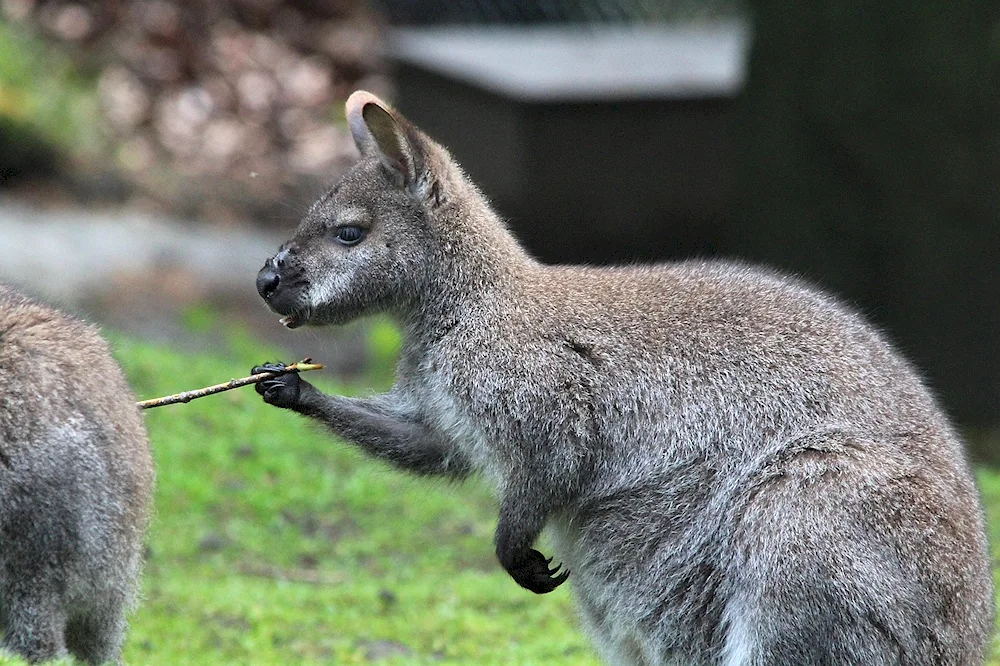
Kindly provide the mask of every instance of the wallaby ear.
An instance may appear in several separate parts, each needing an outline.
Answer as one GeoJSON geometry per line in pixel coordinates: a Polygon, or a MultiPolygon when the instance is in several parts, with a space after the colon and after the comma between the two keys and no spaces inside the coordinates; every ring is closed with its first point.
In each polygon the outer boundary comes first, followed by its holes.
{"type": "Polygon", "coordinates": [[[364,120],[363,113],[363,107],[369,103],[385,106],[381,100],[367,91],[359,90],[351,94],[345,103],[345,113],[352,136],[359,150],[363,155],[369,153],[373,148],[373,141],[372,136],[364,120]]]}
{"type": "Polygon", "coordinates": [[[357,147],[362,154],[375,153],[383,164],[399,181],[402,186],[411,189],[419,182],[425,160],[422,151],[421,140],[404,119],[398,119],[385,103],[367,91],[356,91],[347,100],[346,111],[347,120],[357,147]]]}

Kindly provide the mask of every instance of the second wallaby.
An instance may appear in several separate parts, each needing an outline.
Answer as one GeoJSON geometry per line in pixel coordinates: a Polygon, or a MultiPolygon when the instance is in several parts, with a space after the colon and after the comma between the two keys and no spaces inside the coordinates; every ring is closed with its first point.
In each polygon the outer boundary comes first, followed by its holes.
{"type": "Polygon", "coordinates": [[[118,661],[125,636],[127,614],[135,605],[154,478],[153,462],[143,421],[130,388],[96,328],[0,284],[0,631],[3,648],[36,663],[70,655],[91,665],[118,661]]]}
{"type": "Polygon", "coordinates": [[[874,328],[840,302],[795,279],[737,263],[695,260],[647,267],[597,268],[541,265],[527,254],[447,152],[379,99],[359,91],[347,101],[347,118],[362,160],[312,206],[294,235],[257,275],[257,289],[286,326],[337,324],[380,311],[398,318],[405,338],[392,391],[364,399],[325,395],[293,373],[257,385],[266,402],[316,419],[369,454],[415,473],[456,477],[480,472],[494,484],[501,504],[494,546],[500,563],[518,584],[537,593],[550,592],[570,573],[580,614],[602,657],[611,664],[764,666],[982,664],[993,621],[993,590],[983,512],[959,437],[914,370],[874,328]],[[532,547],[547,525],[563,570],[532,547]]]}

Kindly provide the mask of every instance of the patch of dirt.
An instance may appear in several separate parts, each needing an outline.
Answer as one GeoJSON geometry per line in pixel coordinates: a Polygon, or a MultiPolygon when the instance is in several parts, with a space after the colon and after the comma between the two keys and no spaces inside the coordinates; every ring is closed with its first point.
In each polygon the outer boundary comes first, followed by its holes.
{"type": "Polygon", "coordinates": [[[386,640],[373,640],[371,641],[360,641],[356,644],[365,652],[365,658],[370,662],[376,662],[381,661],[395,657],[408,657],[414,655],[414,651],[406,645],[398,641],[386,640]]]}

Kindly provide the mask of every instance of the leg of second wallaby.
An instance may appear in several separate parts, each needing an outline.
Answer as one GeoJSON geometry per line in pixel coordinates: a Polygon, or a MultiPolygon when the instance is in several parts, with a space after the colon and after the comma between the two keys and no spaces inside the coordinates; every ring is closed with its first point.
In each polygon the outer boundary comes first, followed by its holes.
{"type": "Polygon", "coordinates": [[[120,663],[120,652],[125,635],[126,623],[126,611],[125,604],[120,602],[108,602],[92,609],[87,613],[70,618],[67,626],[66,637],[67,648],[77,659],[92,664],[120,663]]]}
{"type": "Polygon", "coordinates": [[[28,587],[9,587],[0,591],[4,604],[5,634],[3,638],[2,647],[6,650],[22,657],[33,663],[49,661],[66,655],[64,635],[66,620],[60,596],[48,586],[40,585],[28,587]]]}

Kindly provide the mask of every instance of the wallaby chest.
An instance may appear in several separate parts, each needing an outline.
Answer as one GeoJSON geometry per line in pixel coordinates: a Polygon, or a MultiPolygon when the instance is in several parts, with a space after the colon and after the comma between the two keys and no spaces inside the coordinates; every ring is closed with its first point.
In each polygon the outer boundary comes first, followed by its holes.
{"type": "Polygon", "coordinates": [[[484,388],[479,377],[481,360],[472,355],[470,342],[467,337],[459,334],[452,339],[429,345],[423,345],[404,354],[398,373],[401,387],[426,421],[441,437],[460,449],[489,480],[499,487],[502,483],[507,465],[501,447],[497,445],[498,425],[485,419],[482,410],[484,388]]]}

